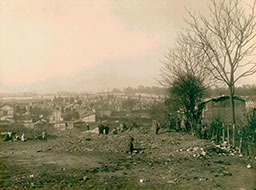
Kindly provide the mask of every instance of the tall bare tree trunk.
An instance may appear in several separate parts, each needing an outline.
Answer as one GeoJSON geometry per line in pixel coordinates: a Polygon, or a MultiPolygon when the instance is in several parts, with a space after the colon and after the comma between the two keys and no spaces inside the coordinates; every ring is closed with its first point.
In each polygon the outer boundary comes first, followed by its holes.
{"type": "Polygon", "coordinates": [[[232,112],[232,124],[233,128],[232,143],[233,147],[235,147],[235,134],[236,122],[235,113],[235,109],[234,94],[234,84],[231,84],[229,88],[230,90],[230,104],[232,112]]]}

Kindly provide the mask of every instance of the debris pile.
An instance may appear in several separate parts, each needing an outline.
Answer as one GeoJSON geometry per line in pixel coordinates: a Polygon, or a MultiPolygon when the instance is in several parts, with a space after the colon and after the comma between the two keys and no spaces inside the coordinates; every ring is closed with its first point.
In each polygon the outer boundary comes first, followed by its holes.
{"type": "Polygon", "coordinates": [[[191,158],[203,158],[205,159],[210,158],[210,154],[208,154],[208,153],[205,149],[201,147],[196,146],[194,147],[190,147],[184,150],[182,149],[177,149],[176,152],[180,152],[186,155],[184,156],[187,158],[193,159],[191,158]]]}
{"type": "Polygon", "coordinates": [[[228,155],[233,156],[237,154],[239,152],[235,149],[231,147],[233,146],[229,145],[226,141],[224,142],[220,145],[216,144],[213,141],[213,146],[212,151],[215,151],[217,154],[225,156],[228,155]]]}

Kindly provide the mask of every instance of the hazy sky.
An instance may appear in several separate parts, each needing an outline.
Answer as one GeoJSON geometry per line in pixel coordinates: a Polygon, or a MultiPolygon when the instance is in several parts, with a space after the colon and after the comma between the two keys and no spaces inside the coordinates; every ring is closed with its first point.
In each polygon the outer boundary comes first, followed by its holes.
{"type": "MultiPolygon", "coordinates": [[[[183,18],[185,14],[185,6],[194,10],[200,10],[204,12],[208,1],[202,0],[0,0],[0,91],[31,90],[46,91],[69,90],[103,90],[141,85],[154,85],[161,65],[160,61],[174,42],[177,33],[183,25],[183,18]]],[[[256,75],[245,80],[241,83],[256,83],[256,75]]]]}

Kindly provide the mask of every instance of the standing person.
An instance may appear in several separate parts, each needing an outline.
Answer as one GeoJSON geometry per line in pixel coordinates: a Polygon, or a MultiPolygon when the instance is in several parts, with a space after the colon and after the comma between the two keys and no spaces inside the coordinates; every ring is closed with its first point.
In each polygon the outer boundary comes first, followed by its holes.
{"type": "Polygon", "coordinates": [[[131,155],[133,153],[134,149],[134,145],[133,144],[134,138],[132,137],[130,137],[129,150],[131,155]]]}
{"type": "Polygon", "coordinates": [[[87,126],[87,130],[91,130],[89,128],[89,124],[87,122],[86,128],[87,126]]]}
{"type": "Polygon", "coordinates": [[[122,131],[126,131],[128,129],[126,124],[124,122],[123,124],[122,128],[123,126],[122,131]]]}
{"type": "Polygon", "coordinates": [[[102,134],[103,136],[104,129],[104,125],[100,124],[98,127],[99,133],[100,136],[102,134]]]}
{"type": "Polygon", "coordinates": [[[107,126],[105,126],[104,129],[106,135],[108,135],[109,131],[109,127],[107,126]]]}
{"type": "Polygon", "coordinates": [[[155,130],[156,134],[157,135],[158,135],[160,128],[160,123],[157,123],[156,126],[156,132],[155,130]]]}
{"type": "Polygon", "coordinates": [[[42,140],[47,140],[46,134],[46,130],[45,129],[42,133],[42,140]]]}
{"type": "Polygon", "coordinates": [[[21,141],[24,142],[26,141],[25,136],[25,134],[23,132],[21,136],[21,141]]]}

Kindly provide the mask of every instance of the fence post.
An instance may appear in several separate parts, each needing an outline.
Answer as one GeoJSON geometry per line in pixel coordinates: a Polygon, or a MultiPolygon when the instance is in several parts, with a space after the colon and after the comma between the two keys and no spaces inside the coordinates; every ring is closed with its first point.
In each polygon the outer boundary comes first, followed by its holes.
{"type": "Polygon", "coordinates": [[[232,144],[233,142],[233,147],[235,147],[235,124],[233,124],[233,137],[232,142],[233,140],[232,144]]]}
{"type": "Polygon", "coordinates": [[[242,137],[240,137],[240,143],[239,150],[239,154],[242,154],[242,137]]]}
{"type": "Polygon", "coordinates": [[[222,127],[223,136],[222,134],[223,142],[225,141],[225,130],[224,126],[225,127],[223,122],[222,127]]]}
{"type": "Polygon", "coordinates": [[[229,124],[227,127],[227,137],[228,145],[230,143],[230,139],[228,138],[230,138],[229,129],[229,124]]]}

